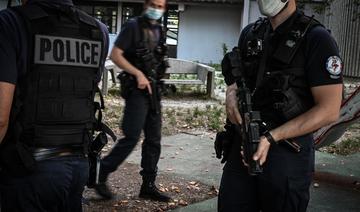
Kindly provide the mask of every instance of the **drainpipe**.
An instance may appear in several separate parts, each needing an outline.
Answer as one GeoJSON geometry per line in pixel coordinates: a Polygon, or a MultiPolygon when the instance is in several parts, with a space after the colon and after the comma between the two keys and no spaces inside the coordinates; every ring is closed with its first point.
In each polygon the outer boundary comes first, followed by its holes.
{"type": "Polygon", "coordinates": [[[122,24],[122,14],[123,4],[122,2],[118,2],[118,11],[117,15],[118,13],[117,22],[117,28],[116,32],[117,34],[120,33],[122,24]]]}
{"type": "Polygon", "coordinates": [[[242,24],[241,29],[242,29],[248,25],[249,24],[250,8],[250,0],[244,0],[243,3],[243,11],[242,24]]]}

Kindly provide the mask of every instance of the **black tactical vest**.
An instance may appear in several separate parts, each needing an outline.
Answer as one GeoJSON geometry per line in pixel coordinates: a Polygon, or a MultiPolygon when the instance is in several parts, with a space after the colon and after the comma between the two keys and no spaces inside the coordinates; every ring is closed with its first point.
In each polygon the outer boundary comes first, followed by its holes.
{"type": "Polygon", "coordinates": [[[102,32],[97,22],[91,17],[73,7],[63,5],[51,6],[33,4],[23,7],[13,8],[24,20],[28,28],[29,40],[28,69],[23,77],[19,79],[12,110],[10,128],[5,139],[16,140],[25,143],[33,147],[47,147],[86,144],[90,141],[96,120],[94,99],[101,70],[104,44],[102,32]]]}
{"type": "Polygon", "coordinates": [[[297,12],[293,24],[284,32],[279,36],[271,38],[269,19],[260,19],[246,30],[239,42],[243,67],[241,75],[245,77],[247,86],[253,91],[253,101],[255,110],[260,110],[265,120],[269,122],[273,122],[274,126],[279,125],[303,113],[312,107],[313,103],[309,85],[308,86],[305,74],[305,37],[307,32],[316,26],[322,25],[311,17],[306,17],[303,13],[297,12]],[[279,45],[272,45],[274,41],[279,45]]]}
{"type": "Polygon", "coordinates": [[[137,29],[136,29],[134,34],[135,46],[135,51],[125,52],[124,56],[128,61],[143,72],[147,76],[151,76],[155,78],[162,78],[163,73],[152,73],[150,69],[152,69],[156,72],[162,72],[157,70],[157,66],[161,65],[164,61],[164,57],[167,57],[167,53],[166,36],[165,31],[160,25],[158,26],[159,30],[159,42],[152,48],[151,43],[150,45],[151,40],[150,36],[148,32],[150,29],[150,24],[146,18],[142,16],[136,17],[134,21],[135,21],[137,25],[137,29]]]}

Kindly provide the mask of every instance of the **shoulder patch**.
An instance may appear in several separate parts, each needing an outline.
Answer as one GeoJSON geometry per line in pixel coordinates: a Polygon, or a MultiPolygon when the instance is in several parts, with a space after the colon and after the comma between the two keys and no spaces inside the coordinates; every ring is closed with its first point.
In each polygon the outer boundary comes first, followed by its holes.
{"type": "Polygon", "coordinates": [[[343,67],[343,63],[340,57],[336,56],[332,56],[328,58],[326,64],[326,68],[329,73],[331,78],[336,79],[340,78],[340,74],[342,73],[343,67]]]}

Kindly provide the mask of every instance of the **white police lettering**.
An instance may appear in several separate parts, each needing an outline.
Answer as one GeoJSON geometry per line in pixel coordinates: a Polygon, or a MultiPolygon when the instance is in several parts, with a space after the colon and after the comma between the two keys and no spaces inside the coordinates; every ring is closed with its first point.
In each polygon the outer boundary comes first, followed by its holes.
{"type": "Polygon", "coordinates": [[[35,52],[34,62],[35,64],[58,65],[80,66],[85,67],[99,67],[102,48],[101,42],[95,41],[76,39],[64,37],[59,37],[40,35],[35,35],[35,52]]]}
{"type": "Polygon", "coordinates": [[[326,68],[329,73],[330,73],[330,77],[333,79],[339,79],[343,68],[343,64],[341,58],[337,56],[332,56],[330,57],[329,57],[326,63],[326,68]]]}

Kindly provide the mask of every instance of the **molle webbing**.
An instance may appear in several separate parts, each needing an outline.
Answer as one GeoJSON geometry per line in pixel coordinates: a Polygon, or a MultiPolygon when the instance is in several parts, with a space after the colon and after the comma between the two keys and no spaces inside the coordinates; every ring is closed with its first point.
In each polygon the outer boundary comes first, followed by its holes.
{"type": "Polygon", "coordinates": [[[22,103],[22,107],[17,116],[16,120],[21,126],[21,140],[33,146],[39,146],[43,147],[86,143],[90,142],[95,120],[94,98],[97,84],[96,79],[101,70],[101,60],[104,46],[101,32],[98,25],[94,19],[72,7],[66,6],[47,7],[43,5],[31,4],[29,6],[13,8],[24,19],[31,37],[31,50],[28,69],[24,80],[24,85],[20,91],[21,95],[14,101],[22,103]]]}

